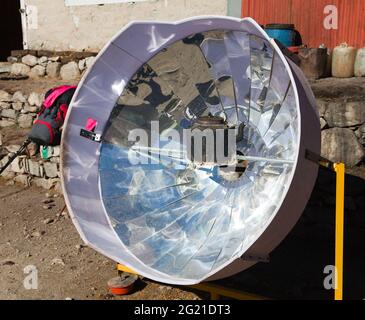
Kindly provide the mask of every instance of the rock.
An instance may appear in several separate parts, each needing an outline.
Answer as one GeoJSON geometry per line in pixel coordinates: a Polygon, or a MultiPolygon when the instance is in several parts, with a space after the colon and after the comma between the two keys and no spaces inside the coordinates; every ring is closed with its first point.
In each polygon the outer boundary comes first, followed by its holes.
{"type": "Polygon", "coordinates": [[[28,54],[29,55],[26,55],[21,59],[22,63],[26,65],[31,67],[35,66],[38,62],[38,61],[37,57],[36,57],[32,55],[28,54]]]}
{"type": "Polygon", "coordinates": [[[24,128],[30,128],[32,126],[33,122],[33,118],[31,114],[21,114],[18,118],[18,123],[19,127],[24,128]]]}
{"type": "MultiPolygon", "coordinates": [[[[11,163],[10,168],[10,170],[13,172],[20,173],[24,173],[25,171],[24,158],[18,157],[11,163]]],[[[21,179],[20,177],[19,179],[21,179]]]]}
{"type": "Polygon", "coordinates": [[[327,125],[327,123],[324,118],[320,118],[320,122],[321,130],[325,128],[327,125]]]}
{"type": "Polygon", "coordinates": [[[12,102],[12,96],[7,92],[3,90],[0,90],[0,101],[3,102],[12,102]]]}
{"type": "Polygon", "coordinates": [[[11,120],[0,120],[0,127],[7,127],[15,125],[15,121],[11,120]]]}
{"type": "Polygon", "coordinates": [[[45,205],[41,207],[46,210],[52,209],[53,206],[51,205],[45,205]]]}
{"type": "Polygon", "coordinates": [[[20,145],[9,145],[5,147],[8,152],[11,153],[15,153],[20,147],[20,145]]]}
{"type": "Polygon", "coordinates": [[[15,120],[17,117],[18,112],[12,109],[3,109],[1,113],[1,117],[3,117],[13,119],[15,120]]]}
{"type": "Polygon", "coordinates": [[[15,265],[15,262],[10,260],[5,260],[1,262],[1,265],[6,266],[10,266],[15,265]]]}
{"type": "Polygon", "coordinates": [[[67,211],[63,211],[61,214],[61,216],[68,217],[69,217],[69,216],[67,211]]]}
{"type": "Polygon", "coordinates": [[[62,79],[65,80],[72,80],[76,79],[80,76],[80,72],[78,66],[79,65],[75,62],[69,62],[61,67],[60,74],[62,79]]]}
{"type": "Polygon", "coordinates": [[[60,146],[51,146],[47,148],[49,149],[48,153],[50,157],[56,157],[60,156],[60,146]]]}
{"type": "Polygon", "coordinates": [[[58,56],[52,56],[54,57],[49,57],[48,60],[54,62],[60,61],[60,57],[58,56]]]}
{"type": "Polygon", "coordinates": [[[55,203],[54,202],[54,200],[49,198],[48,198],[44,200],[43,199],[42,203],[47,204],[55,203]]]}
{"type": "Polygon", "coordinates": [[[54,190],[59,193],[62,193],[63,192],[61,183],[59,180],[55,185],[54,190]]]}
{"type": "Polygon", "coordinates": [[[349,102],[345,103],[333,102],[329,103],[325,113],[324,117],[330,127],[350,127],[363,124],[365,121],[365,101],[359,101],[357,102],[349,102]]]}
{"type": "Polygon", "coordinates": [[[19,102],[23,103],[27,102],[27,98],[25,97],[21,91],[17,91],[13,94],[12,99],[12,101],[15,102],[19,102]]]}
{"type": "Polygon", "coordinates": [[[11,63],[12,64],[18,62],[18,59],[16,57],[10,56],[8,57],[7,58],[7,62],[11,63]]]}
{"type": "Polygon", "coordinates": [[[49,190],[56,185],[59,180],[58,178],[47,179],[43,178],[37,178],[33,180],[34,184],[39,187],[43,188],[47,190],[49,190]]]}
{"type": "Polygon", "coordinates": [[[16,175],[16,173],[11,171],[10,172],[8,167],[2,174],[1,176],[5,179],[7,180],[14,179],[14,178],[16,175]]]}
{"type": "Polygon", "coordinates": [[[0,102],[0,108],[3,109],[7,109],[11,107],[11,104],[7,102],[0,102]]]}
{"type": "Polygon", "coordinates": [[[37,177],[41,177],[42,170],[40,169],[40,165],[38,161],[33,161],[35,160],[28,159],[26,162],[26,168],[28,173],[32,175],[37,177]]]}
{"type": "Polygon", "coordinates": [[[3,136],[0,132],[0,146],[4,145],[3,144],[3,136]]]}
{"type": "Polygon", "coordinates": [[[86,68],[89,69],[93,65],[95,61],[95,57],[87,57],[85,60],[86,68]]]}
{"type": "Polygon", "coordinates": [[[35,78],[44,77],[46,72],[46,68],[45,66],[37,65],[33,67],[30,72],[29,75],[31,78],[35,78]]]}
{"type": "MultiPolygon", "coordinates": [[[[8,155],[4,156],[0,161],[0,166],[6,165],[5,164],[8,160],[8,158],[9,160],[8,155]]],[[[1,148],[2,151],[4,151],[4,148],[1,148]]]]}
{"type": "Polygon", "coordinates": [[[53,178],[59,177],[58,176],[58,170],[57,163],[45,162],[43,166],[44,166],[45,173],[46,177],[53,178]]]}
{"type": "Polygon", "coordinates": [[[60,157],[52,157],[48,160],[50,160],[50,162],[55,163],[60,163],[60,157]]]}
{"type": "Polygon", "coordinates": [[[11,74],[24,76],[28,76],[30,72],[31,68],[28,66],[24,64],[20,63],[14,63],[11,68],[11,74]]]}
{"type": "Polygon", "coordinates": [[[14,181],[22,184],[26,186],[29,186],[30,185],[31,177],[27,175],[23,174],[19,175],[17,175],[14,179],[14,181]]]}
{"type": "Polygon", "coordinates": [[[84,59],[80,60],[78,64],[80,71],[84,71],[86,68],[86,61],[87,60],[84,59]]]}
{"type": "Polygon", "coordinates": [[[57,78],[61,75],[60,74],[61,63],[57,62],[50,62],[47,66],[46,68],[46,72],[49,77],[53,78],[57,78]]]}
{"type": "Polygon", "coordinates": [[[64,261],[60,258],[54,258],[53,260],[52,258],[51,265],[60,265],[65,266],[65,265],[64,261]]]}
{"type": "Polygon", "coordinates": [[[31,237],[35,238],[39,238],[46,233],[43,231],[42,232],[38,231],[33,231],[35,232],[31,233],[31,237]]]}
{"type": "Polygon", "coordinates": [[[356,130],[355,135],[359,138],[360,138],[364,139],[365,137],[365,124],[364,124],[357,129],[359,130],[356,130]]]}
{"type": "Polygon", "coordinates": [[[43,56],[39,58],[37,62],[38,64],[45,67],[47,66],[48,58],[45,56],[43,56]]]}
{"type": "Polygon", "coordinates": [[[23,103],[21,102],[13,102],[11,106],[12,106],[13,109],[17,111],[21,111],[23,108],[23,103]]]}
{"type": "Polygon", "coordinates": [[[35,92],[33,92],[29,95],[28,100],[29,105],[34,106],[36,106],[41,107],[43,102],[43,97],[42,95],[35,92]]]}
{"type": "Polygon", "coordinates": [[[322,148],[321,153],[323,157],[327,158],[332,161],[337,162],[344,162],[347,166],[352,167],[362,161],[365,155],[365,151],[361,144],[358,141],[353,131],[349,129],[339,128],[331,128],[333,129],[323,130],[322,133],[322,148]]]}
{"type": "Polygon", "coordinates": [[[37,143],[31,142],[27,147],[28,152],[30,157],[34,156],[38,153],[39,149],[39,145],[37,143]]]}
{"type": "Polygon", "coordinates": [[[35,106],[30,106],[29,104],[25,104],[23,108],[24,113],[35,113],[39,111],[39,107],[35,106]]]}
{"type": "Polygon", "coordinates": [[[318,99],[315,101],[317,102],[317,106],[320,118],[321,117],[323,117],[326,111],[328,102],[324,100],[318,99]]]}
{"type": "Polygon", "coordinates": [[[42,223],[46,224],[50,224],[54,222],[54,219],[48,218],[42,221],[44,222],[42,223]]]}
{"type": "Polygon", "coordinates": [[[12,64],[8,62],[0,62],[0,73],[10,73],[11,71],[11,66],[12,64]]]}
{"type": "Polygon", "coordinates": [[[82,244],[79,244],[74,247],[79,251],[80,251],[84,248],[86,247],[82,244]]]}

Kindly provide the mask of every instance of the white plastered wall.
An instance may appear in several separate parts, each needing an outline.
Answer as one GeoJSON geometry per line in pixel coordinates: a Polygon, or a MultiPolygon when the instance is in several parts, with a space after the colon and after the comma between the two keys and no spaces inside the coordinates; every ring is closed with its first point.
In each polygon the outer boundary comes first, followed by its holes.
{"type": "MultiPolygon", "coordinates": [[[[227,0],[147,0],[139,2],[132,2],[95,5],[66,6],[65,0],[23,0],[26,14],[26,25],[25,30],[26,48],[32,49],[90,51],[99,51],[110,38],[125,25],[132,20],[177,20],[196,15],[227,15],[227,0]]],[[[113,0],[117,2],[124,0],[113,0]]]]}

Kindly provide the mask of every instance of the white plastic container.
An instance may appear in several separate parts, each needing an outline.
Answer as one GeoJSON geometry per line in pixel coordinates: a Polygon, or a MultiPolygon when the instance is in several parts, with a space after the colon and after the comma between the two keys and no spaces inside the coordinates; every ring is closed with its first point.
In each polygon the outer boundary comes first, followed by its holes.
{"type": "Polygon", "coordinates": [[[354,71],[356,77],[364,77],[365,75],[365,48],[362,48],[357,51],[357,52],[354,71]]]}
{"type": "Polygon", "coordinates": [[[354,68],[357,50],[353,47],[349,46],[345,43],[342,44],[334,48],[333,52],[332,65],[332,76],[339,78],[349,78],[354,76],[354,68]]]}

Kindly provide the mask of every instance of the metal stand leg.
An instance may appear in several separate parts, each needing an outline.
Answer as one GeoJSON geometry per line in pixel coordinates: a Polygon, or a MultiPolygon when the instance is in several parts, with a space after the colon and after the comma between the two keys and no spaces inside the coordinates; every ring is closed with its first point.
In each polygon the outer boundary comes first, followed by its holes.
{"type": "Polygon", "coordinates": [[[344,195],[345,173],[345,165],[342,163],[335,163],[334,167],[336,174],[336,214],[335,247],[335,265],[336,269],[335,292],[335,300],[343,300],[343,267],[344,227],[344,195]]]}
{"type": "Polygon", "coordinates": [[[321,166],[336,172],[336,201],[335,244],[335,292],[334,296],[335,300],[343,300],[343,264],[344,242],[344,200],[345,178],[345,163],[335,163],[316,154],[306,149],[306,157],[307,159],[316,163],[321,166]]]}

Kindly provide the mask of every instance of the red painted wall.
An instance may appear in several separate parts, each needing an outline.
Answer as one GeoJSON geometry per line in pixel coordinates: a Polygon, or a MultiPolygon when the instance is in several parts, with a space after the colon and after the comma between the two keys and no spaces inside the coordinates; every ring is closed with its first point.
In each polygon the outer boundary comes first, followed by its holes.
{"type": "Polygon", "coordinates": [[[294,23],[297,30],[301,33],[304,43],[311,47],[317,47],[323,43],[328,47],[332,48],[341,43],[346,42],[351,45],[358,47],[365,47],[365,0],[242,0],[242,17],[253,17],[259,24],[278,23],[294,23]],[[326,16],[323,9],[328,5],[335,5],[338,10],[338,30],[326,30],[323,25],[324,20],[326,16]]]}

